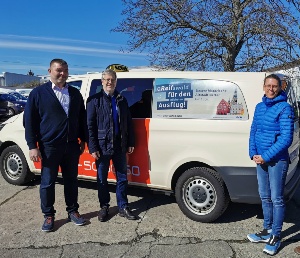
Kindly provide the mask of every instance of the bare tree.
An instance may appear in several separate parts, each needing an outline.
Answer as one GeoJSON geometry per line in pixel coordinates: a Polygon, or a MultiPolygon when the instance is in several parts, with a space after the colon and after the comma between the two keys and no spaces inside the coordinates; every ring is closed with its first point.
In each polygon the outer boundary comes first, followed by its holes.
{"type": "Polygon", "coordinates": [[[123,0],[124,6],[122,13],[124,18],[113,31],[129,34],[128,51],[139,50],[148,52],[151,64],[179,70],[203,70],[226,71],[258,71],[299,59],[299,0],[197,0],[123,0]]]}
{"type": "Polygon", "coordinates": [[[28,73],[27,74],[27,75],[32,76],[34,76],[34,74],[30,69],[28,73]]]}

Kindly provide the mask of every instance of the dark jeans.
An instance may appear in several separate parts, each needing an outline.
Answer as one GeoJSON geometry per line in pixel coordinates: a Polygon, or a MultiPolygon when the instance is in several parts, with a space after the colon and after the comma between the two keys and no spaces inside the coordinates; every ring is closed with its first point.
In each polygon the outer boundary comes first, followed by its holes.
{"type": "Polygon", "coordinates": [[[55,146],[41,146],[40,149],[42,157],[41,182],[40,189],[41,209],[45,216],[53,216],[56,211],[54,210],[55,194],[55,182],[57,178],[59,166],[60,166],[64,183],[64,190],[65,202],[67,207],[66,209],[68,213],[78,210],[79,206],[77,202],[78,198],[78,183],[77,179],[78,173],[78,165],[80,153],[80,148],[78,143],[74,142],[55,146]]]}
{"type": "Polygon", "coordinates": [[[124,208],[128,206],[127,191],[128,182],[127,177],[127,170],[126,153],[122,152],[121,147],[114,150],[114,155],[101,155],[99,159],[96,162],[97,168],[97,174],[98,196],[101,209],[104,206],[109,206],[110,198],[110,194],[109,192],[107,179],[110,163],[112,159],[115,170],[117,183],[116,188],[116,192],[117,204],[120,209],[124,208]]]}

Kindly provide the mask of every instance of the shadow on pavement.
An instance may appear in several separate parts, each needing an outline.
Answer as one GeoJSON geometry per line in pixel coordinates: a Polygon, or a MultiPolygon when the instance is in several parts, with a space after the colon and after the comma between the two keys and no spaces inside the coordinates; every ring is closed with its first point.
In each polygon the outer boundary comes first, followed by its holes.
{"type": "MultiPolygon", "coordinates": [[[[167,196],[162,192],[152,190],[133,186],[129,186],[128,189],[128,195],[139,197],[140,199],[129,204],[131,208],[137,216],[142,213],[152,208],[177,202],[174,195],[167,196]]],[[[246,220],[252,217],[256,217],[258,219],[263,219],[261,204],[248,204],[234,203],[230,202],[229,206],[222,216],[212,223],[217,223],[221,224],[246,220]]],[[[285,222],[294,224],[293,226],[282,232],[282,237],[285,238],[300,231],[300,198],[293,199],[300,195],[300,189],[295,194],[294,198],[287,203],[287,207],[285,219],[285,222]]],[[[89,181],[79,180],[79,188],[91,189],[97,191],[97,183],[94,181],[89,181]]],[[[40,184],[40,176],[36,175],[34,180],[26,184],[29,186],[36,186],[40,184]]],[[[81,214],[88,220],[97,216],[99,210],[85,214],[81,214]]],[[[118,206],[111,206],[109,219],[118,214],[118,206]]],[[[116,190],[116,186],[113,184],[109,184],[109,190],[111,194],[115,194],[116,190]]],[[[286,239],[287,240],[292,242],[300,238],[300,232],[298,234],[286,239]]],[[[63,179],[58,177],[57,182],[59,184],[63,184],[63,179]]],[[[56,225],[60,226],[60,222],[56,220],[56,225]]],[[[62,220],[61,225],[67,222],[62,220]]]]}

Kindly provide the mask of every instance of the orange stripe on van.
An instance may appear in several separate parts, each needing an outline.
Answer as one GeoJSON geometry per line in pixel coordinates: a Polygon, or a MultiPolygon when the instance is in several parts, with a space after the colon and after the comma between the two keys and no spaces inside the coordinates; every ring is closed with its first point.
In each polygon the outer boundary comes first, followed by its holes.
{"type": "MultiPolygon", "coordinates": [[[[148,145],[149,143],[149,129],[150,119],[133,119],[133,123],[135,132],[135,139],[136,145],[133,153],[127,156],[128,165],[127,168],[128,180],[131,182],[135,182],[145,184],[150,184],[149,157],[148,145]]],[[[97,170],[94,158],[89,154],[88,150],[87,148],[80,157],[78,168],[78,173],[83,176],[94,177],[96,180],[97,174],[97,170]]],[[[116,180],[114,172],[114,168],[112,162],[111,162],[109,170],[108,177],[110,179],[116,180]]],[[[36,169],[41,169],[41,162],[35,162],[34,165],[36,169]]]]}

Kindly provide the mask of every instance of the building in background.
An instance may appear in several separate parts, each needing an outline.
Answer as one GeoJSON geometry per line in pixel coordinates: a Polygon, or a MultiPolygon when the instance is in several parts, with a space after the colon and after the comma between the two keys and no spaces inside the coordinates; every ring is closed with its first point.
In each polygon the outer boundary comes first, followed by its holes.
{"type": "Polygon", "coordinates": [[[296,96],[297,100],[300,101],[300,59],[292,62],[283,64],[284,65],[277,66],[263,70],[263,71],[268,72],[277,73],[289,76],[291,78],[292,86],[294,89],[296,96]]]}
{"type": "Polygon", "coordinates": [[[276,72],[279,73],[289,76],[291,78],[292,86],[294,87],[296,95],[297,100],[300,101],[300,71],[299,67],[300,63],[300,60],[296,61],[298,62],[293,62],[289,64],[289,66],[284,69],[277,70],[276,72]]]}
{"type": "Polygon", "coordinates": [[[3,87],[8,87],[17,86],[30,83],[31,82],[40,82],[40,77],[36,76],[20,74],[7,72],[3,72],[2,75],[0,73],[0,86],[3,87]]]}

